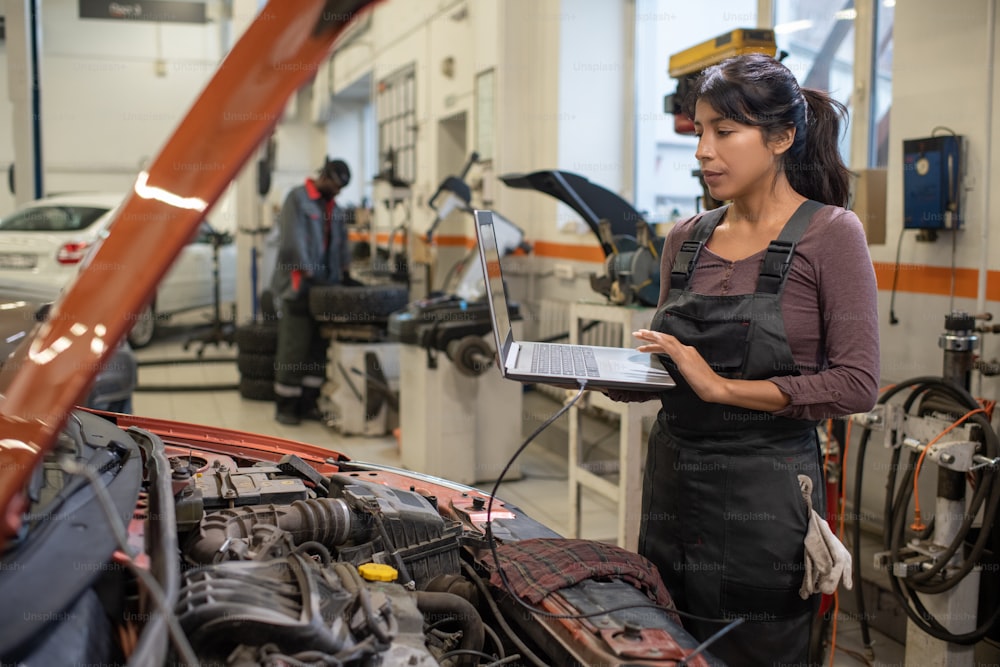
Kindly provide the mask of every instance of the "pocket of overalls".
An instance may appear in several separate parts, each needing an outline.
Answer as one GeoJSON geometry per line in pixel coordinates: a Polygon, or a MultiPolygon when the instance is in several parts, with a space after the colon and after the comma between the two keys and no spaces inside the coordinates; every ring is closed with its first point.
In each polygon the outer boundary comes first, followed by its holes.
{"type": "Polygon", "coordinates": [[[730,318],[700,318],[691,314],[668,310],[664,315],[663,321],[668,333],[673,335],[686,345],[695,347],[708,364],[715,372],[732,376],[742,370],[747,347],[750,325],[748,321],[730,318]]]}
{"type": "Polygon", "coordinates": [[[739,457],[732,458],[735,472],[730,475],[726,494],[724,519],[725,525],[724,571],[720,603],[722,611],[735,615],[761,616],[757,620],[773,620],[795,616],[808,610],[808,602],[804,603],[798,594],[804,572],[804,540],[807,527],[807,507],[801,495],[797,475],[815,473],[816,452],[804,451],[795,454],[739,457]]]}

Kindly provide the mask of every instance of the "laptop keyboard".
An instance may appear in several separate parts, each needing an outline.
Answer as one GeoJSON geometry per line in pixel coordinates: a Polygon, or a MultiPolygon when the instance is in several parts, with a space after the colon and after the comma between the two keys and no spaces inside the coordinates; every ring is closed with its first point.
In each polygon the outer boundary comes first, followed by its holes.
{"type": "Polygon", "coordinates": [[[531,371],[539,373],[569,376],[574,377],[599,377],[598,365],[593,349],[581,346],[552,344],[535,346],[532,355],[531,371]]]}

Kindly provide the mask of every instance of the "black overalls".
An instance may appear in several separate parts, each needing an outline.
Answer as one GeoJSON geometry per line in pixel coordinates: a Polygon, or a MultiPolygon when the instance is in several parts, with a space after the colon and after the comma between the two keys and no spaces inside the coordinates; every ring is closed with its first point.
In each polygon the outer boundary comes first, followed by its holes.
{"type": "MultiPolygon", "coordinates": [[[[656,565],[680,610],[712,619],[743,617],[746,621],[710,647],[710,652],[735,667],[807,664],[808,631],[820,597],[803,601],[798,593],[803,577],[803,544],[807,527],[807,510],[796,476],[805,473],[813,479],[813,507],[825,507],[816,422],[777,417],[772,414],[701,401],[668,359],[678,387],[662,394],[663,405],[651,432],[644,476],[639,551],[656,565]]],[[[713,210],[696,222],[690,240],[683,243],[674,261],[668,298],[655,314],[650,328],[676,336],[683,343],[695,347],[715,371],[728,378],[756,380],[798,373],[785,333],[779,301],[795,247],[821,203],[806,201],[767,249],[754,294],[710,297],[690,292],[689,283],[699,252],[723,216],[725,208],[713,210]]],[[[724,626],[685,619],[684,623],[696,638],[705,640],[724,626]]]]}

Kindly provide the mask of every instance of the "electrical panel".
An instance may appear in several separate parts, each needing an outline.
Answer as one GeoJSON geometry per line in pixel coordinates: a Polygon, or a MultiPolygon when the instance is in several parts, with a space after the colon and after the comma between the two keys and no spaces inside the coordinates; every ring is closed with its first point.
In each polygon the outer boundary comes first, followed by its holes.
{"type": "Polygon", "coordinates": [[[965,136],[951,134],[918,139],[904,140],[904,173],[903,177],[904,215],[904,228],[928,230],[950,230],[963,228],[964,218],[962,196],[964,189],[962,185],[964,174],[965,136]]]}

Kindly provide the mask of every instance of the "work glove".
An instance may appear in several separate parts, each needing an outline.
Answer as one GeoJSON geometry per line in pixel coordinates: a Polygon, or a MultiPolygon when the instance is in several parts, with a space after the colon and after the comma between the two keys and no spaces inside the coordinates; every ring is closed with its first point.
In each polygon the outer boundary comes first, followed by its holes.
{"type": "Polygon", "coordinates": [[[801,491],[808,507],[808,527],[805,539],[805,549],[804,578],[799,593],[803,600],[816,593],[833,594],[842,580],[846,589],[850,590],[853,586],[851,554],[833,533],[828,524],[813,508],[811,499],[812,479],[805,475],[797,475],[801,491]]]}

